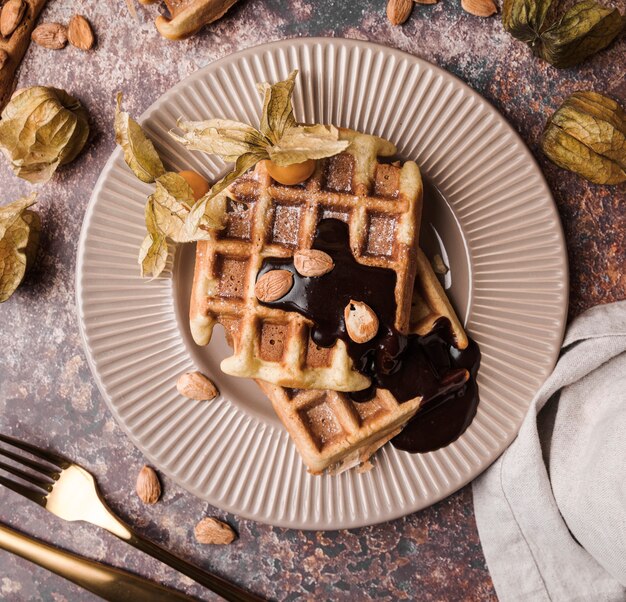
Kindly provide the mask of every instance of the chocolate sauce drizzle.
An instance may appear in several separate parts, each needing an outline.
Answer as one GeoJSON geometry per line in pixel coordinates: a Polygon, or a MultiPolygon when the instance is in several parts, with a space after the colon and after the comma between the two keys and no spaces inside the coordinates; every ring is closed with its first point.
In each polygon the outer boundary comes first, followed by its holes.
{"type": "Polygon", "coordinates": [[[344,342],[357,370],[372,379],[372,385],[368,389],[349,394],[356,403],[372,399],[376,388],[388,389],[401,403],[418,396],[425,398],[421,410],[392,441],[396,447],[414,453],[431,451],[447,445],[458,438],[468,427],[476,413],[478,402],[478,391],[475,378],[480,362],[480,350],[471,338],[467,348],[461,351],[455,347],[449,320],[444,318],[437,320],[428,335],[402,334],[394,327],[396,308],[395,295],[396,274],[393,270],[362,265],[355,260],[351,251],[347,224],[337,219],[324,219],[319,223],[313,247],[329,254],[335,263],[333,270],[320,277],[302,277],[295,270],[292,259],[266,258],[256,278],[273,269],[288,269],[294,276],[293,287],[283,298],[265,305],[299,313],[314,322],[311,334],[312,340],[321,347],[331,347],[339,338],[344,342]],[[379,320],[379,330],[374,338],[363,344],[354,343],[347,334],[344,321],[344,309],[351,299],[367,303],[375,312],[379,320]]]}

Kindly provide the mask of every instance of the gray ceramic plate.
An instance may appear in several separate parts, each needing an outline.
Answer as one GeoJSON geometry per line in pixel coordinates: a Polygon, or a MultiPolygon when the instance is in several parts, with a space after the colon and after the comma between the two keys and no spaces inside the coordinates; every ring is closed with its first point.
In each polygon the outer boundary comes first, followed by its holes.
{"type": "Polygon", "coordinates": [[[416,160],[428,181],[422,230],[424,246],[432,253],[439,252],[451,268],[444,282],[462,320],[481,347],[483,359],[478,381],[481,399],[478,415],[466,433],[448,448],[424,455],[411,455],[386,446],[375,457],[375,469],[362,475],[353,470],[335,477],[309,475],[270,405],[252,382],[224,376],[218,366],[228,349],[219,333],[207,348],[196,348],[190,337],[186,317],[194,248],[181,246],[163,278],[148,282],[140,278],[135,257],[144,234],[143,208],[151,187],[135,179],[116,150],[104,169],[91,198],[80,239],[77,272],[78,309],[87,356],[101,392],[116,419],[149,460],[184,487],[218,507],[261,521],[294,528],[337,529],[376,523],[411,513],[446,497],[484,471],[514,438],[532,397],[553,366],[562,339],[567,305],[567,263],[562,231],[552,197],[533,157],[515,132],[489,104],[454,76],[414,56],[365,42],[339,39],[297,39],[268,44],[231,55],[196,72],[158,99],[141,119],[171,169],[195,169],[212,179],[226,168],[218,159],[183,150],[167,134],[181,115],[191,120],[219,116],[256,123],[262,105],[254,83],[282,79],[295,67],[300,69],[294,100],[297,119],[346,126],[393,140],[403,157],[416,160]],[[192,368],[205,372],[218,383],[222,395],[211,404],[185,400],[175,392],[177,375],[192,368]]]}

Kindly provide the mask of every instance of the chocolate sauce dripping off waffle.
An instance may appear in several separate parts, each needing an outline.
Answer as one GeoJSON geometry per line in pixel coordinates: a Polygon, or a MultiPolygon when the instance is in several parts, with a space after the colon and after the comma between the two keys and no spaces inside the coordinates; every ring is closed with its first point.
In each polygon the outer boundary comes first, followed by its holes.
{"type": "Polygon", "coordinates": [[[400,403],[421,395],[424,399],[422,409],[393,441],[397,448],[412,452],[426,452],[445,446],[459,437],[470,424],[477,410],[478,394],[475,378],[480,361],[480,351],[473,340],[464,351],[455,347],[449,321],[445,318],[439,319],[427,335],[404,335],[394,328],[396,308],[394,295],[396,276],[392,270],[362,265],[355,260],[351,251],[347,224],[337,219],[323,219],[319,224],[313,247],[329,253],[335,264],[334,270],[320,277],[310,278],[300,276],[295,270],[292,259],[269,258],[264,261],[257,278],[271,269],[286,269],[293,273],[294,281],[292,289],[282,299],[265,305],[299,313],[315,323],[310,336],[316,344],[323,347],[332,346],[338,338],[345,342],[356,369],[372,379],[372,386],[366,390],[352,393],[351,398],[356,402],[371,400],[376,388],[388,389],[400,403]],[[351,340],[346,331],[343,316],[350,299],[366,302],[375,312],[380,324],[377,335],[367,343],[359,344],[351,340]]]}

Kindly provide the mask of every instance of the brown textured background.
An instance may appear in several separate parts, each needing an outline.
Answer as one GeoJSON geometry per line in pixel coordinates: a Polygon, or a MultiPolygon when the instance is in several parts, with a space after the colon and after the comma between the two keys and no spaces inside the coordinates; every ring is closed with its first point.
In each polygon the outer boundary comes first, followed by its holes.
{"type": "MultiPolygon", "coordinates": [[[[281,600],[308,598],[343,600],[495,600],[495,595],[476,532],[469,487],[424,511],[390,523],[349,531],[314,533],[273,528],[232,516],[225,517],[239,531],[239,540],[228,547],[201,546],[193,540],[192,528],[203,515],[225,515],[165,480],[163,501],[153,507],[143,507],[134,493],[134,479],[144,460],[113,421],[96,389],[82,351],[75,314],[74,285],[75,251],[84,210],[103,164],[114,147],[112,124],[115,91],[124,90],[127,110],[137,116],[172,85],[206,63],[240,49],[275,39],[307,35],[340,36],[371,40],[414,53],[458,75],[489,100],[510,120],[536,154],[555,196],[568,242],[571,276],[570,318],[596,304],[626,298],[626,202],[624,187],[596,187],[548,163],[538,150],[538,139],[546,118],[571,91],[593,88],[625,102],[626,44],[623,39],[579,68],[559,71],[531,57],[527,48],[504,33],[499,17],[482,20],[462,12],[457,0],[442,0],[435,6],[417,6],[405,26],[393,28],[384,17],[384,0],[241,0],[226,17],[189,41],[167,42],[159,37],[152,22],[159,8],[138,8],[138,21],[133,21],[123,0],[100,2],[52,0],[39,21],[67,22],[75,11],[89,17],[97,34],[97,48],[88,54],[70,47],[57,53],[32,46],[22,68],[19,87],[36,84],[60,86],[84,101],[92,117],[93,137],[85,153],[37,192],[45,230],[37,264],[17,294],[0,308],[0,429],[50,447],[83,464],[95,474],[110,505],[137,528],[177,552],[269,598],[281,600]]],[[[0,520],[58,545],[137,572],[207,600],[213,597],[193,583],[91,526],[66,523],[0,489],[0,520]]],[[[56,602],[95,599],[81,589],[24,561],[0,551],[0,599],[12,601],[51,600],[56,602]]],[[[31,187],[13,176],[3,161],[0,165],[0,204],[28,193],[31,187]]],[[[624,12],[626,0],[613,3],[624,12]]]]}

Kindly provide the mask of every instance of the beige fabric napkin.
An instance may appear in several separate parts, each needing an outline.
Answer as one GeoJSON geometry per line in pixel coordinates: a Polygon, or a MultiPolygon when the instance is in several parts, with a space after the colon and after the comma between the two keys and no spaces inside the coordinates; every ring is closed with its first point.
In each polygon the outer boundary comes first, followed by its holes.
{"type": "Polygon", "coordinates": [[[517,438],[489,470],[475,481],[473,488],[477,525],[488,566],[500,601],[626,601],[626,301],[593,308],[572,322],[566,335],[560,358],[554,370],[532,402],[517,438]]]}

